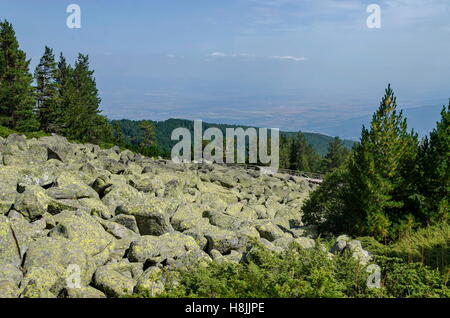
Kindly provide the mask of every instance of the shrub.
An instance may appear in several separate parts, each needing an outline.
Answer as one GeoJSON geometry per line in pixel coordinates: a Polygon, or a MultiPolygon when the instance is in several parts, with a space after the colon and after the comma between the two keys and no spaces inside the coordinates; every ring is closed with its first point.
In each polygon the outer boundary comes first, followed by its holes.
{"type": "MultiPolygon", "coordinates": [[[[214,262],[206,266],[193,266],[171,272],[166,269],[166,291],[158,297],[181,297],[202,298],[206,297],[221,298],[298,298],[337,298],[348,297],[357,298],[380,297],[449,297],[448,282],[448,274],[442,273],[437,269],[432,269],[419,262],[409,263],[402,258],[390,257],[382,255],[374,257],[373,262],[381,267],[381,288],[368,288],[366,283],[369,276],[366,267],[358,263],[356,259],[346,254],[332,256],[322,249],[323,244],[318,244],[317,248],[306,250],[293,244],[289,250],[281,254],[276,254],[266,250],[260,246],[254,247],[248,255],[245,262],[239,264],[231,263],[219,263],[214,262]]],[[[130,297],[150,298],[151,294],[145,290],[130,297]]],[[[372,245],[385,253],[389,247],[383,248],[373,240],[372,245]]],[[[366,243],[372,240],[365,238],[366,243]]]]}

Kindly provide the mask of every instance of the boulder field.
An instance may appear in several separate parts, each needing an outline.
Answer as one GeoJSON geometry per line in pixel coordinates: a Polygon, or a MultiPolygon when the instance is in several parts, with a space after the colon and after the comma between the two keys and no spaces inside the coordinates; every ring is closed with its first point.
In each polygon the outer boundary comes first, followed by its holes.
{"type": "MultiPolygon", "coordinates": [[[[153,159],[116,147],[106,150],[92,144],[74,144],[57,135],[30,139],[17,135],[11,135],[5,139],[0,137],[0,297],[63,297],[78,298],[119,297],[144,288],[151,290],[156,296],[163,288],[162,268],[176,268],[199,262],[241,262],[256,241],[274,252],[281,252],[294,242],[305,248],[314,248],[317,234],[315,226],[303,226],[301,206],[315,186],[301,177],[279,174],[269,175],[236,167],[208,164],[178,164],[162,159],[153,159]]],[[[365,263],[369,257],[357,242],[342,235],[330,252],[340,252],[347,247],[365,263]]]]}

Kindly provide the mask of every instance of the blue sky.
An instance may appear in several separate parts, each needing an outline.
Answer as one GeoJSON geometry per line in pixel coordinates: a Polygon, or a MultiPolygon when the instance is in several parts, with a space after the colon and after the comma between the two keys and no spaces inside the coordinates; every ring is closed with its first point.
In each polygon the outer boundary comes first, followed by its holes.
{"type": "Polygon", "coordinates": [[[362,122],[366,121],[377,107],[387,83],[392,84],[399,98],[400,106],[419,118],[412,118],[425,132],[439,118],[439,109],[450,98],[450,1],[445,0],[146,0],[119,1],[115,0],[1,0],[0,17],[12,21],[21,45],[31,59],[34,68],[46,45],[63,52],[72,62],[78,52],[89,53],[102,99],[102,111],[110,118],[150,119],[161,120],[173,117],[197,119],[213,122],[244,124],[293,130],[313,131],[350,137],[358,134],[362,122]],[[81,29],[68,29],[66,25],[66,6],[76,2],[81,8],[81,29]],[[367,6],[372,3],[381,6],[381,29],[367,29],[367,6]]]}

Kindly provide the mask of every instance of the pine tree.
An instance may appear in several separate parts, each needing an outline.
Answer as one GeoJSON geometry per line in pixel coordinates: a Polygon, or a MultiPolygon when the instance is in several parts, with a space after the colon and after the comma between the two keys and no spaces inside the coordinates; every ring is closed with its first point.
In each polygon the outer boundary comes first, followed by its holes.
{"type": "Polygon", "coordinates": [[[44,54],[40,60],[40,62],[35,71],[36,89],[36,96],[38,113],[41,129],[47,132],[59,132],[60,128],[58,124],[62,115],[61,105],[61,101],[58,89],[59,89],[59,84],[57,81],[58,71],[53,52],[53,50],[46,46],[44,54]]]}
{"type": "Polygon", "coordinates": [[[322,171],[328,172],[337,168],[341,166],[349,155],[349,151],[345,148],[340,138],[336,136],[329,144],[327,153],[324,158],[322,164],[322,171]]]}
{"type": "Polygon", "coordinates": [[[90,70],[89,63],[89,57],[80,53],[73,69],[65,63],[65,59],[61,59],[59,66],[59,81],[63,82],[62,87],[62,97],[65,116],[63,133],[70,138],[83,142],[101,142],[105,139],[111,140],[111,128],[104,117],[100,115],[101,111],[99,109],[101,100],[98,93],[95,79],[93,76],[94,71],[90,70]]]}
{"type": "Polygon", "coordinates": [[[17,41],[13,27],[7,20],[0,22],[0,119],[0,123],[14,129],[21,131],[36,131],[39,127],[39,123],[35,111],[35,106],[34,91],[32,85],[32,76],[29,71],[29,65],[30,61],[26,59],[26,55],[24,51],[20,50],[18,41],[17,41]]]}
{"type": "Polygon", "coordinates": [[[155,130],[153,125],[150,121],[146,120],[144,120],[140,122],[140,127],[143,133],[143,137],[140,146],[144,148],[148,148],[152,147],[155,143],[156,137],[155,130]]]}
{"type": "Polygon", "coordinates": [[[154,126],[151,122],[147,120],[142,120],[139,125],[143,135],[140,145],[141,151],[144,155],[153,156],[159,155],[159,151],[158,147],[156,143],[156,135],[154,126]]]}
{"type": "Polygon", "coordinates": [[[124,135],[119,121],[114,121],[112,125],[114,141],[116,145],[123,146],[125,145],[124,135]]]}
{"type": "Polygon", "coordinates": [[[291,145],[290,140],[286,135],[282,134],[281,133],[280,140],[280,145],[279,156],[280,168],[287,169],[291,168],[290,167],[290,157],[289,159],[290,153],[290,147],[291,145]]]}
{"type": "Polygon", "coordinates": [[[371,123],[370,130],[363,128],[362,132],[361,143],[357,145],[348,166],[350,189],[347,201],[347,217],[355,221],[355,231],[361,234],[370,234],[380,239],[386,239],[395,235],[396,228],[409,218],[409,214],[416,212],[408,209],[414,205],[412,197],[417,192],[414,186],[414,170],[418,143],[416,133],[407,133],[407,123],[401,112],[397,113],[397,101],[389,84],[379,108],[374,115],[371,123]]]}
{"type": "Polygon", "coordinates": [[[444,106],[441,112],[441,121],[437,123],[435,129],[430,133],[430,137],[425,139],[420,149],[419,156],[421,174],[420,191],[422,195],[422,210],[425,215],[426,223],[441,222],[439,221],[448,222],[450,211],[449,207],[450,189],[450,101],[447,107],[444,106]]]}
{"type": "Polygon", "coordinates": [[[310,171],[309,163],[307,155],[307,150],[308,144],[307,146],[306,140],[303,133],[298,132],[295,138],[292,139],[291,144],[291,153],[290,157],[291,165],[291,169],[295,170],[304,171],[310,171]]]}

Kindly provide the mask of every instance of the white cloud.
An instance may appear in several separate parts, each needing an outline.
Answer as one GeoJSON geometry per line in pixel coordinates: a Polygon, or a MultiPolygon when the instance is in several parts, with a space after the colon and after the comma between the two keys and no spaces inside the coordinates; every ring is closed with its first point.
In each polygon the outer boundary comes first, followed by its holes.
{"type": "Polygon", "coordinates": [[[226,54],[222,52],[214,52],[209,55],[211,57],[227,57],[227,54],[226,54]]]}
{"type": "Polygon", "coordinates": [[[229,54],[221,52],[214,52],[209,54],[206,56],[213,58],[252,58],[267,59],[271,59],[293,61],[298,62],[307,60],[305,59],[307,58],[287,55],[288,56],[256,56],[255,54],[243,53],[235,53],[229,54]]]}
{"type": "Polygon", "coordinates": [[[307,59],[303,57],[287,56],[272,56],[271,58],[279,60],[286,60],[298,62],[300,61],[304,61],[307,59]]]}

